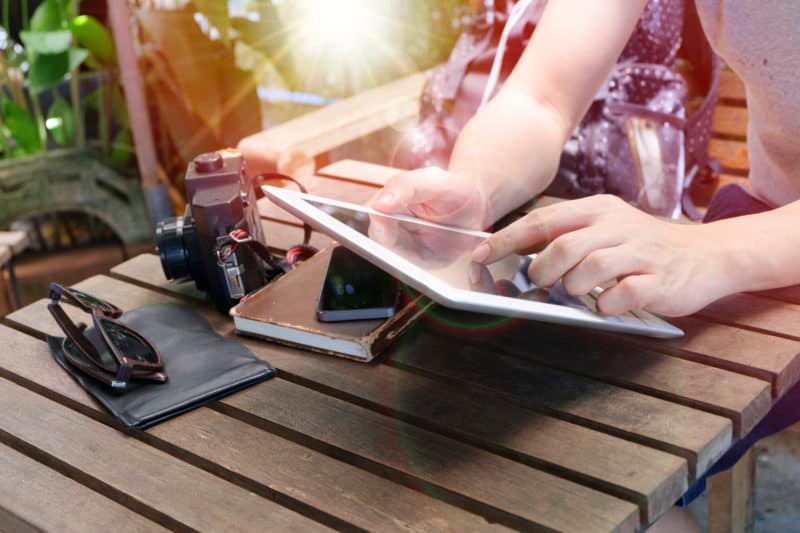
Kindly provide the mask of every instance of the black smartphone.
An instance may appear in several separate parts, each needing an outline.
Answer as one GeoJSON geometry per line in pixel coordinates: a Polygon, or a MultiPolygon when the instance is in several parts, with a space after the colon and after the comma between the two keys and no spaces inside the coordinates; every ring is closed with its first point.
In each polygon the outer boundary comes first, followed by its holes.
{"type": "Polygon", "coordinates": [[[400,294],[400,286],[396,279],[343,246],[337,246],[332,252],[326,276],[319,299],[317,311],[318,320],[327,322],[389,318],[397,311],[400,294]]]}

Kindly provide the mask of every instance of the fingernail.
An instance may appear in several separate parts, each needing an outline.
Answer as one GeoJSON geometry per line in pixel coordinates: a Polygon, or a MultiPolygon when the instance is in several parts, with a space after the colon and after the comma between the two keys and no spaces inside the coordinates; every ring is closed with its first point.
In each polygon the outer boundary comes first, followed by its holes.
{"type": "Polygon", "coordinates": [[[472,285],[476,285],[480,281],[482,272],[481,271],[481,265],[472,261],[469,265],[469,269],[468,273],[470,282],[472,285]]]}
{"type": "Polygon", "coordinates": [[[479,263],[482,263],[489,257],[491,250],[487,242],[483,242],[473,251],[472,256],[472,260],[479,263]]]}
{"type": "Polygon", "coordinates": [[[375,202],[374,206],[381,206],[385,208],[390,208],[396,202],[397,196],[392,192],[387,191],[379,194],[375,202]]]}

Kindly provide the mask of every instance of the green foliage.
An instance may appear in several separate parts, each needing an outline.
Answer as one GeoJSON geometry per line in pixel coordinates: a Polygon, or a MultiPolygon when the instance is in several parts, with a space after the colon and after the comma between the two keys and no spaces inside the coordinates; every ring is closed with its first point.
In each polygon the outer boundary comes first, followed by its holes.
{"type": "Polygon", "coordinates": [[[112,65],[116,64],[116,52],[112,36],[108,29],[104,26],[96,19],[87,15],[79,15],[69,23],[69,28],[79,45],[88,50],[97,61],[102,65],[112,65]]]}
{"type": "Polygon", "coordinates": [[[54,31],[37,32],[29,31],[22,31],[20,34],[21,39],[27,48],[29,52],[40,54],[59,54],[65,52],[70,48],[72,41],[72,33],[67,30],[56,30],[54,31]]]}
{"type": "Polygon", "coordinates": [[[47,128],[51,136],[58,144],[63,146],[71,144],[75,134],[76,126],[76,117],[74,112],[69,103],[58,95],[49,110],[47,117],[47,128]]]}
{"type": "Polygon", "coordinates": [[[76,48],[71,48],[66,51],[55,54],[35,54],[31,63],[28,78],[28,84],[30,92],[34,95],[36,95],[47,89],[54,87],[72,70],[77,68],[88,56],[88,51],[76,48]]]}
{"type": "Polygon", "coordinates": [[[45,0],[34,12],[30,20],[30,30],[34,32],[47,32],[59,30],[65,28],[65,18],[59,0],[45,0]]]}
{"type": "Polygon", "coordinates": [[[5,133],[16,141],[16,147],[14,150],[14,156],[20,156],[38,152],[42,148],[36,121],[31,113],[11,100],[4,100],[2,103],[2,116],[5,133]]]}
{"type": "MultiPolygon", "coordinates": [[[[3,101],[0,135],[0,157],[19,157],[47,149],[48,136],[56,144],[64,146],[83,142],[83,113],[79,95],[73,93],[70,99],[63,98],[57,90],[67,80],[70,73],[77,73],[85,63],[93,69],[116,65],[116,53],[111,34],[98,20],[86,15],[72,16],[79,8],[80,0],[44,0],[28,19],[23,21],[23,29],[20,33],[21,43],[15,43],[4,29],[0,28],[0,98],[12,96],[13,100],[3,101]],[[47,101],[40,96],[51,89],[54,97],[49,109],[41,110],[47,101]]],[[[125,106],[119,87],[109,86],[114,95],[114,105],[125,106]]],[[[130,128],[126,112],[114,110],[114,116],[122,119],[121,128],[130,128]]],[[[70,84],[70,92],[80,91],[77,75],[70,84]]],[[[105,121],[100,128],[101,135],[111,133],[105,121]]],[[[105,119],[104,109],[98,106],[97,113],[101,120],[105,119]]],[[[26,16],[28,2],[24,0],[22,14],[26,16]]]]}
{"type": "Polygon", "coordinates": [[[114,164],[120,167],[128,166],[131,162],[133,158],[133,141],[132,132],[128,127],[119,131],[114,137],[111,148],[110,157],[114,164]]]}

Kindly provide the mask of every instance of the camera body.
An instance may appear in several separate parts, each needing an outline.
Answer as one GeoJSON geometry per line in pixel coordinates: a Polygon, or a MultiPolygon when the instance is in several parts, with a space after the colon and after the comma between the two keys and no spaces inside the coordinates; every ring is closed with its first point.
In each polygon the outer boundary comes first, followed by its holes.
{"type": "Polygon", "coordinates": [[[230,234],[235,230],[245,230],[252,239],[264,244],[264,239],[256,202],[257,198],[253,182],[246,174],[244,161],[238,150],[223,150],[199,155],[189,164],[185,178],[188,203],[183,217],[173,217],[162,220],[156,225],[156,242],[164,272],[168,279],[192,278],[199,289],[207,292],[220,312],[225,313],[245,295],[266,283],[265,269],[261,260],[244,246],[232,247],[232,253],[221,254],[220,249],[230,242],[230,234]]]}

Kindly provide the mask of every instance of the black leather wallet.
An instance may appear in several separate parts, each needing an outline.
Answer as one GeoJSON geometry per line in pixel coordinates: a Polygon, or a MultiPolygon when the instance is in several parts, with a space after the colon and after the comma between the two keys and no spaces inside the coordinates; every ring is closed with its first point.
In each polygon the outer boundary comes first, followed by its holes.
{"type": "MultiPolygon", "coordinates": [[[[268,362],[258,359],[241,343],[223,338],[214,332],[206,320],[185,306],[174,304],[152,304],[125,313],[119,320],[149,339],[161,353],[168,381],[162,384],[133,381],[125,391],[121,394],[75,369],[64,358],[61,337],[47,337],[52,356],[71,376],[127,427],[143,429],[274,376],[276,371],[268,362]]],[[[85,332],[94,341],[98,332],[91,328],[85,332]]],[[[102,342],[93,342],[98,348],[104,346],[102,342]]]]}

